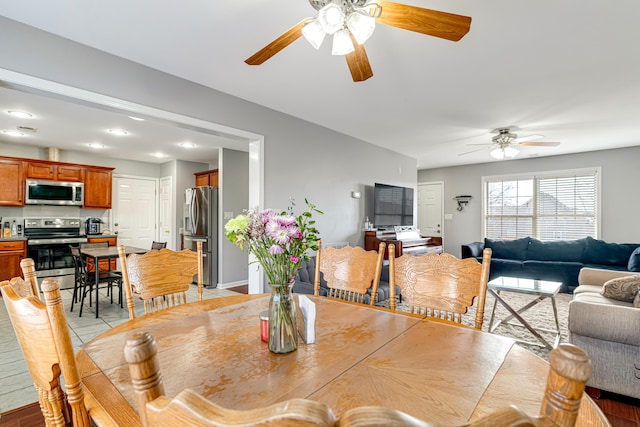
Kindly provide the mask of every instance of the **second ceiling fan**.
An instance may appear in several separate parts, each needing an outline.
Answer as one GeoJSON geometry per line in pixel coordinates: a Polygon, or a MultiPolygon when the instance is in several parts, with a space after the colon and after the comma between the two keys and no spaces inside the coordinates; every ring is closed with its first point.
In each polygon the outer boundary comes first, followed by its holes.
{"type": "Polygon", "coordinates": [[[373,32],[376,23],[416,32],[457,42],[469,31],[471,21],[470,17],[381,0],[309,0],[310,4],[318,11],[318,18],[305,18],[250,57],[244,61],[250,65],[260,65],[303,35],[317,50],[326,35],[333,35],[332,54],[337,55],[344,55],[354,82],[364,81],[374,76],[363,44],[373,32]]]}
{"type": "MultiPolygon", "coordinates": [[[[471,144],[468,145],[487,145],[491,147],[490,155],[497,159],[513,158],[519,154],[518,146],[527,146],[554,147],[560,145],[560,142],[544,141],[537,140],[544,137],[541,135],[530,135],[523,137],[518,137],[512,128],[505,127],[496,129],[492,133],[498,134],[491,138],[491,143],[471,144]]],[[[460,155],[469,154],[484,149],[477,149],[471,151],[459,154],[460,155]]]]}

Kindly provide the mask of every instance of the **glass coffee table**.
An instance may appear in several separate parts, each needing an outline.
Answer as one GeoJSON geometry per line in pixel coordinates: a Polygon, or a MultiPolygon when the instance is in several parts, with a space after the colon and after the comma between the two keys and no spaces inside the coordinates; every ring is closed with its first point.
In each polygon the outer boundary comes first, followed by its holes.
{"type": "Polygon", "coordinates": [[[513,326],[520,326],[525,328],[533,334],[540,342],[525,342],[529,344],[545,347],[552,349],[556,347],[560,340],[560,331],[555,298],[559,291],[562,283],[558,282],[508,277],[499,277],[488,282],[488,291],[495,299],[492,310],[489,325],[489,332],[494,332],[496,328],[502,324],[508,323],[513,326]],[[539,328],[535,328],[520,315],[545,299],[550,299],[553,311],[556,329],[554,330],[539,328]],[[513,307],[501,296],[501,292],[510,292],[536,296],[533,300],[522,307],[517,309],[513,307]],[[498,302],[511,314],[494,325],[496,307],[498,302]],[[555,333],[555,339],[553,344],[549,343],[540,333],[540,331],[555,333]],[[514,317],[521,325],[509,323],[514,317]]]}

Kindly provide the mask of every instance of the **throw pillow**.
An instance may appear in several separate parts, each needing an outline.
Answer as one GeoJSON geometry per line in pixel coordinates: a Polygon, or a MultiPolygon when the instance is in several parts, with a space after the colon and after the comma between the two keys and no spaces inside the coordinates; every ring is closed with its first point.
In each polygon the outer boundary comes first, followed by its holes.
{"type": "Polygon", "coordinates": [[[604,283],[601,293],[602,296],[609,298],[632,303],[640,291],[640,275],[632,275],[612,279],[604,283]]]}
{"type": "Polygon", "coordinates": [[[640,308],[640,288],[634,299],[633,303],[634,307],[639,308],[640,308]]]}
{"type": "Polygon", "coordinates": [[[629,259],[627,269],[630,271],[636,272],[640,272],[640,247],[637,247],[631,255],[629,259]]]}

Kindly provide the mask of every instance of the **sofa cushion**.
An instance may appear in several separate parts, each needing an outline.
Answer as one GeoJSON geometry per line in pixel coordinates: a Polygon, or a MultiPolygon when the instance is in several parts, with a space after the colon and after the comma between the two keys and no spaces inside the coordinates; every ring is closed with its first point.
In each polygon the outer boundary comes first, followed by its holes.
{"type": "Polygon", "coordinates": [[[604,283],[601,291],[601,295],[607,298],[611,298],[620,301],[633,302],[635,298],[640,290],[640,274],[630,276],[611,279],[604,283]]]}
{"type": "Polygon", "coordinates": [[[629,258],[629,260],[627,265],[627,269],[630,271],[636,272],[640,272],[640,247],[637,247],[632,253],[629,258]]]}
{"type": "Polygon", "coordinates": [[[638,244],[626,244],[608,243],[602,240],[593,239],[592,237],[587,237],[585,250],[583,256],[583,262],[589,264],[615,265],[622,266],[627,266],[631,255],[636,248],[640,247],[638,244]]]}
{"type": "Polygon", "coordinates": [[[640,321],[640,310],[633,307],[631,303],[614,300],[604,297],[598,293],[582,292],[574,296],[569,305],[568,316],[568,329],[570,333],[603,340],[610,342],[640,346],[640,334],[638,334],[638,325],[640,321]]]}
{"type": "Polygon", "coordinates": [[[520,277],[525,277],[533,279],[551,281],[561,282],[562,286],[559,292],[568,292],[578,285],[577,280],[578,275],[583,265],[577,262],[550,261],[538,261],[532,260],[523,262],[523,275],[520,277]]]}
{"type": "Polygon", "coordinates": [[[522,277],[522,261],[505,259],[498,259],[492,258],[490,264],[490,280],[491,280],[500,276],[515,277],[522,277]]]}
{"type": "Polygon", "coordinates": [[[544,242],[532,237],[526,253],[527,260],[552,261],[581,262],[586,244],[586,239],[549,241],[544,242]]]}
{"type": "Polygon", "coordinates": [[[530,242],[531,237],[526,237],[521,239],[509,240],[497,240],[485,238],[484,247],[492,249],[492,259],[499,259],[522,260],[526,260],[526,252],[530,242]]]}

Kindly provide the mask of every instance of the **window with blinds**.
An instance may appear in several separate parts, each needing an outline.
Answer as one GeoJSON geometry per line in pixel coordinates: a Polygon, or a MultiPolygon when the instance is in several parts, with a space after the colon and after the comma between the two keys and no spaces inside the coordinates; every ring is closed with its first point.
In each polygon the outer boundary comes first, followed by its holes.
{"type": "Polygon", "coordinates": [[[484,193],[484,237],[498,239],[514,239],[529,236],[542,240],[576,239],[591,236],[597,239],[599,228],[599,168],[593,169],[536,173],[527,175],[483,177],[484,193]]]}

